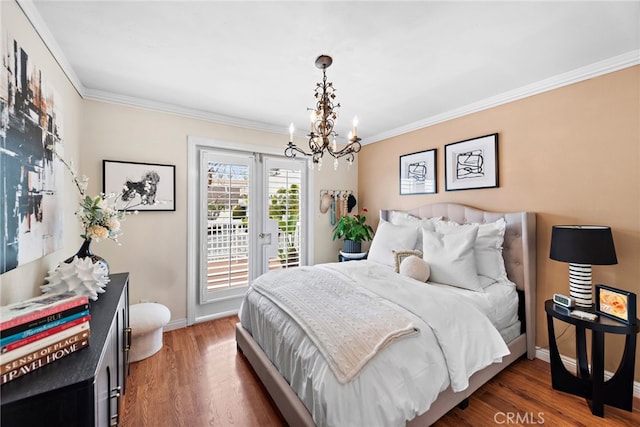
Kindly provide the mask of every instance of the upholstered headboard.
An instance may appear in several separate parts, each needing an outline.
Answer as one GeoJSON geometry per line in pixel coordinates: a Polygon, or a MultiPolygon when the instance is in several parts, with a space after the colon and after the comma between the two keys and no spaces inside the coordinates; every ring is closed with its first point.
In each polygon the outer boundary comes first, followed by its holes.
{"type": "MultiPolygon", "coordinates": [[[[524,295],[524,307],[527,336],[527,352],[529,358],[533,358],[535,353],[536,270],[536,220],[535,213],[529,212],[505,213],[489,212],[458,204],[446,203],[439,203],[420,206],[405,212],[421,218],[443,217],[443,219],[460,223],[484,223],[493,222],[501,218],[505,218],[506,228],[503,246],[503,255],[508,278],[516,284],[518,290],[523,291],[524,295]]],[[[383,209],[380,213],[381,219],[388,220],[388,211],[383,209]]]]}

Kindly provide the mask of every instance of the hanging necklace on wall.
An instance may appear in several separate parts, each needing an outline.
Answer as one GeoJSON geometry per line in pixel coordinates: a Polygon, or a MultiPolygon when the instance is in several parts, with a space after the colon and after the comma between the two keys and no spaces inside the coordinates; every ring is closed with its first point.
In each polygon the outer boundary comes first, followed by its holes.
{"type": "Polygon", "coordinates": [[[333,196],[330,208],[330,221],[331,225],[335,226],[337,221],[336,218],[336,201],[335,196],[333,196]]]}

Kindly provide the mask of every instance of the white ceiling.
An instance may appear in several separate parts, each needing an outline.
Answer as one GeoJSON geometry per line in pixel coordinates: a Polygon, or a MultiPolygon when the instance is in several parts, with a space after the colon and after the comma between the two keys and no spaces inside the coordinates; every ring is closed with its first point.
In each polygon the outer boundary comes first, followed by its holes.
{"type": "Polygon", "coordinates": [[[18,0],[58,58],[82,94],[88,98],[114,100],[285,133],[292,120],[301,134],[309,127],[306,108],[314,105],[313,91],[322,74],[313,63],[319,54],[331,54],[335,63],[327,70],[328,80],[334,82],[340,107],[337,129],[345,137],[354,114],[359,118],[359,136],[370,142],[431,123],[612,70],[640,63],[640,2],[452,2],[402,1],[388,2],[162,1],[46,1],[18,0]]]}

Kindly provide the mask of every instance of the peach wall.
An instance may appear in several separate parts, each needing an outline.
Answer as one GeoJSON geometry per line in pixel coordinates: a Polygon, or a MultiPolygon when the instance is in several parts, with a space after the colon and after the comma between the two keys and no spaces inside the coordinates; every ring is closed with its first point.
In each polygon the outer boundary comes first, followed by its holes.
{"type": "MultiPolygon", "coordinates": [[[[640,65],[418,130],[363,147],[358,175],[360,202],[376,213],[381,208],[406,209],[429,203],[456,202],[487,210],[504,211],[531,211],[537,213],[537,346],[548,348],[544,302],[556,292],[568,294],[568,264],[549,260],[550,233],[553,224],[599,224],[611,226],[619,262],[614,266],[593,266],[594,283],[603,283],[640,294],[640,129],[640,65]],[[444,188],[444,148],[445,144],[499,132],[499,188],[446,192],[444,188]],[[400,155],[433,148],[437,148],[438,194],[399,196],[398,159],[400,155]]],[[[614,372],[622,351],[622,342],[615,337],[607,336],[606,369],[614,372]]],[[[574,357],[574,336],[572,327],[558,340],[562,354],[574,357]]],[[[640,377],[638,356],[636,362],[636,381],[640,377]]],[[[559,334],[565,329],[561,326],[555,326],[559,334]]]]}

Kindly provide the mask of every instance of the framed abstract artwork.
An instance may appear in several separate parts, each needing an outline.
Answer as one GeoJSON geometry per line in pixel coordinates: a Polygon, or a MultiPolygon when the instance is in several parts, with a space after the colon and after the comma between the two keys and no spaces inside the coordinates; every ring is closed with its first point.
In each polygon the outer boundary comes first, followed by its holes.
{"type": "Polygon", "coordinates": [[[445,191],[451,191],[498,187],[498,134],[496,133],[445,145],[445,191]]]}
{"type": "Polygon", "coordinates": [[[175,211],[175,166],[159,164],[103,160],[103,193],[108,194],[121,194],[116,204],[117,209],[145,211],[175,211]]]}
{"type": "Polygon", "coordinates": [[[2,33],[3,45],[0,49],[4,62],[0,70],[0,153],[0,275],[64,248],[64,188],[69,179],[63,164],[48,147],[64,154],[64,105],[67,101],[64,95],[57,92],[48,73],[25,46],[6,32],[6,27],[2,33]]]}
{"type": "Polygon", "coordinates": [[[400,156],[399,163],[399,171],[400,195],[423,194],[433,194],[437,192],[436,149],[423,151],[400,156]]]}

